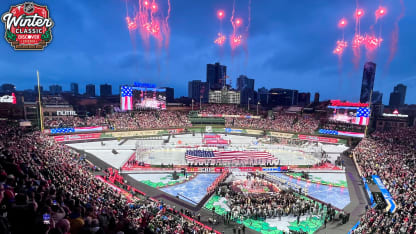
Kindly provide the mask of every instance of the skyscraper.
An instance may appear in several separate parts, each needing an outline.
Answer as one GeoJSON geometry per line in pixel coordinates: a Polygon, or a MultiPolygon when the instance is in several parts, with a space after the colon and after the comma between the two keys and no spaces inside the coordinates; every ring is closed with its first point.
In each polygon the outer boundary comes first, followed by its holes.
{"type": "Polygon", "coordinates": [[[55,95],[61,94],[62,92],[62,86],[58,85],[50,85],[49,88],[50,94],[55,95]]]}
{"type": "Polygon", "coordinates": [[[201,98],[201,102],[203,103],[207,103],[208,101],[209,90],[208,86],[209,86],[207,82],[203,82],[200,80],[193,80],[188,83],[188,97],[192,99],[196,102],[199,102],[201,98]]]}
{"type": "Polygon", "coordinates": [[[174,101],[174,88],[168,87],[161,87],[165,89],[166,89],[166,102],[171,103],[174,101]]]}
{"type": "Polygon", "coordinates": [[[309,92],[307,93],[298,93],[298,105],[302,106],[306,106],[310,104],[310,96],[311,96],[309,92]]]}
{"type": "Polygon", "coordinates": [[[269,94],[268,93],[268,89],[264,88],[266,87],[261,87],[263,88],[258,89],[258,98],[260,102],[261,105],[266,106],[268,103],[268,98],[269,94]]]}
{"type": "Polygon", "coordinates": [[[269,105],[274,106],[288,106],[297,105],[298,103],[298,90],[285,89],[279,88],[272,88],[274,89],[270,89],[269,94],[269,102],[268,100],[269,105]]]}
{"type": "Polygon", "coordinates": [[[86,87],[86,96],[91,97],[95,97],[95,85],[93,84],[87,84],[86,87]]]}
{"type": "Polygon", "coordinates": [[[218,62],[214,64],[207,64],[207,80],[206,80],[209,86],[209,89],[218,90],[222,89],[222,87],[226,85],[226,66],[222,65],[221,66],[218,62]]]}
{"type": "Polygon", "coordinates": [[[375,77],[376,68],[376,64],[372,62],[367,62],[364,66],[363,76],[362,83],[360,98],[360,102],[363,103],[369,103],[370,101],[370,97],[373,90],[375,77]]]}
{"type": "Polygon", "coordinates": [[[319,92],[316,92],[314,95],[314,103],[316,104],[320,102],[320,96],[319,92]]]}
{"type": "Polygon", "coordinates": [[[397,84],[399,85],[395,86],[393,92],[391,93],[390,94],[389,106],[393,107],[397,107],[402,106],[405,104],[405,99],[407,86],[406,86],[402,84],[397,84]]]}
{"type": "Polygon", "coordinates": [[[100,85],[100,96],[103,97],[107,97],[112,95],[112,86],[108,84],[104,84],[100,85]]]}
{"type": "Polygon", "coordinates": [[[255,103],[254,96],[254,79],[251,79],[244,75],[240,75],[237,79],[237,90],[240,91],[240,103],[243,104],[247,104],[250,99],[250,103],[255,103]]]}
{"type": "Polygon", "coordinates": [[[383,93],[382,93],[378,91],[373,91],[372,96],[372,104],[382,104],[383,93]]]}
{"type": "Polygon", "coordinates": [[[79,88],[77,83],[71,83],[70,86],[70,90],[74,95],[78,95],[79,93],[79,88]]]}

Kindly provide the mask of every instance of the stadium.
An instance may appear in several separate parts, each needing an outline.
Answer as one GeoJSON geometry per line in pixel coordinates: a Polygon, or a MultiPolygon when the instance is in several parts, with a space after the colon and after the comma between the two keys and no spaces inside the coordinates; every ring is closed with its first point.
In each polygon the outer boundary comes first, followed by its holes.
{"type": "Polygon", "coordinates": [[[415,19],[416,1],[266,1],[238,0],[189,1],[153,0],[93,1],[40,1],[34,2],[1,1],[0,6],[3,37],[0,41],[1,60],[0,107],[0,234],[397,234],[416,234],[416,121],[415,62],[415,19]]]}
{"type": "MultiPolygon", "coordinates": [[[[44,218],[68,228],[75,233],[77,218],[95,212],[96,221],[84,220],[108,232],[113,228],[128,233],[159,233],[164,230],[168,233],[246,233],[353,233],[378,227],[372,226],[377,222],[385,222],[390,212],[399,220],[412,220],[402,209],[408,210],[412,206],[411,179],[405,179],[410,173],[395,174],[398,167],[373,155],[388,154],[407,163],[412,163],[410,147],[414,142],[414,128],[404,128],[396,141],[404,146],[398,151],[385,142],[393,132],[383,133],[375,132],[368,138],[322,134],[322,127],[328,127],[328,121],[333,125],[339,123],[338,128],[345,127],[345,122],[335,122],[330,119],[319,119],[316,114],[306,114],[282,112],[264,112],[257,115],[235,105],[217,104],[203,104],[202,109],[189,111],[157,110],[141,110],[88,117],[70,116],[44,117],[44,131],[35,130],[30,127],[20,127],[15,123],[3,120],[1,147],[2,151],[1,172],[4,189],[3,199],[13,204],[7,209],[10,225],[17,232],[26,232],[29,226],[20,226],[16,224],[22,215],[35,221],[39,213],[32,205],[36,203],[44,204],[42,212],[48,215],[44,218]],[[388,186],[390,183],[407,184],[404,188],[388,186]],[[69,213],[68,223],[59,221],[69,213]],[[365,219],[374,215],[378,220],[365,219]],[[39,197],[39,191],[49,196],[39,197]],[[103,219],[107,220],[107,226],[103,226],[103,219]],[[388,172],[379,171],[387,167],[388,172]]],[[[329,109],[339,106],[353,104],[334,101],[328,104],[329,109]]],[[[398,221],[396,226],[389,226],[394,230],[404,230],[398,221]]],[[[30,227],[42,228],[41,222],[30,227]]]]}

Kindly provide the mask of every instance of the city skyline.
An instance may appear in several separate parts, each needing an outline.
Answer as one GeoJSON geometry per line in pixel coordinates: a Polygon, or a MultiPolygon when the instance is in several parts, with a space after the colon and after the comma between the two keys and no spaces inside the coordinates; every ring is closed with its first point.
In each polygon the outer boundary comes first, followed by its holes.
{"type": "MultiPolygon", "coordinates": [[[[107,83],[113,86],[113,93],[117,93],[119,84],[132,84],[136,81],[156,83],[160,87],[174,87],[176,96],[186,96],[188,82],[194,80],[205,80],[206,65],[218,62],[227,66],[227,72],[235,86],[237,78],[242,75],[255,79],[255,90],[261,87],[273,88],[296,89],[301,92],[320,93],[322,99],[338,99],[359,101],[363,64],[368,60],[375,61],[377,68],[374,89],[383,92],[383,103],[387,104],[390,92],[395,85],[402,83],[409,87],[405,103],[414,103],[416,92],[412,92],[416,87],[416,68],[412,66],[416,58],[409,52],[415,49],[414,40],[416,35],[411,31],[416,19],[410,15],[406,15],[400,22],[398,51],[392,62],[388,65],[385,58],[389,57],[391,39],[389,34],[374,59],[367,59],[363,50],[358,68],[353,68],[351,51],[344,55],[341,69],[337,57],[331,53],[334,45],[334,41],[340,38],[340,32],[335,25],[340,16],[348,16],[355,8],[354,4],[319,1],[294,5],[269,1],[262,4],[253,5],[251,30],[246,53],[238,50],[233,57],[227,47],[221,52],[212,42],[216,34],[215,17],[215,10],[221,8],[230,13],[228,1],[193,2],[185,1],[174,2],[170,21],[171,29],[171,39],[169,51],[158,56],[152,49],[145,51],[140,40],[136,39],[134,48],[125,23],[125,2],[109,2],[98,10],[90,10],[96,7],[92,2],[84,2],[74,5],[69,0],[57,2],[37,1],[41,4],[47,4],[55,23],[52,42],[43,52],[15,51],[2,39],[0,43],[0,52],[8,58],[0,63],[3,74],[2,83],[14,83],[19,90],[32,89],[36,81],[36,68],[40,73],[41,84],[44,88],[54,84],[61,84],[64,90],[68,90],[71,82],[79,83],[79,92],[84,93],[86,84],[93,83],[97,85],[107,83]],[[333,27],[321,27],[323,17],[334,23],[333,27]],[[293,15],[286,10],[299,12],[293,15]],[[291,27],[296,23],[300,27],[291,27]],[[195,10],[189,12],[190,7],[195,10]]],[[[400,12],[400,6],[386,3],[389,13],[383,23],[383,31],[391,31],[395,20],[400,12]]],[[[0,3],[0,10],[4,12],[16,1],[0,3]]],[[[410,2],[406,4],[406,13],[416,8],[416,3],[410,2]]],[[[364,9],[371,9],[376,7],[368,1],[362,3],[364,9]]],[[[372,17],[368,16],[362,23],[367,26],[371,24],[372,17]]],[[[243,5],[237,4],[238,9],[243,9],[243,5]]]]}

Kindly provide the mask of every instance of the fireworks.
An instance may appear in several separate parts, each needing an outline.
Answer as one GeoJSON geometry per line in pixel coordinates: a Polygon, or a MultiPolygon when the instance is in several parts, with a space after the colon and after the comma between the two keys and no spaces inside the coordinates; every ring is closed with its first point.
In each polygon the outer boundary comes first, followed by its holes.
{"type": "Polygon", "coordinates": [[[364,17],[364,10],[362,9],[357,9],[355,13],[355,17],[358,19],[362,17],[363,15],[364,17]]]}
{"type": "Polygon", "coordinates": [[[344,18],[343,18],[339,21],[338,26],[340,28],[342,28],[346,27],[348,23],[346,19],[344,18]]]}
{"type": "Polygon", "coordinates": [[[139,10],[135,14],[134,18],[128,16],[126,17],[127,27],[130,32],[138,28],[144,44],[149,47],[149,38],[151,37],[158,41],[157,45],[161,47],[164,41],[166,48],[169,43],[169,38],[170,30],[169,26],[168,21],[170,14],[170,0],[167,0],[167,5],[168,9],[167,11],[166,18],[163,9],[165,9],[165,5],[162,4],[161,0],[157,2],[154,0],[138,0],[139,6],[133,8],[137,8],[139,10]]]}
{"type": "Polygon", "coordinates": [[[235,23],[236,27],[239,27],[242,23],[242,19],[238,18],[237,18],[234,23],[235,23]]]}
{"type": "Polygon", "coordinates": [[[387,13],[387,9],[384,7],[380,6],[376,11],[375,13],[376,19],[378,19],[382,17],[387,13]]]}
{"type": "Polygon", "coordinates": [[[128,28],[129,31],[133,31],[133,30],[137,29],[137,25],[136,21],[131,19],[131,18],[127,16],[126,19],[127,24],[128,28]]]}
{"type": "Polygon", "coordinates": [[[346,47],[347,49],[348,44],[347,42],[343,40],[339,40],[338,42],[337,40],[337,45],[333,52],[333,53],[338,55],[342,55],[345,49],[346,47]]]}
{"type": "Polygon", "coordinates": [[[234,34],[230,36],[230,45],[233,50],[237,47],[241,45],[242,41],[242,35],[236,35],[234,34]]]}
{"type": "Polygon", "coordinates": [[[356,34],[355,34],[352,41],[352,48],[358,48],[364,43],[365,39],[362,35],[356,34]]]}
{"type": "Polygon", "coordinates": [[[366,35],[365,38],[365,46],[367,50],[372,51],[380,47],[383,40],[382,38],[378,38],[374,36],[366,35]]]}
{"type": "Polygon", "coordinates": [[[221,33],[218,33],[218,37],[215,39],[214,43],[220,46],[223,46],[226,40],[226,36],[221,33]]]}
{"type": "Polygon", "coordinates": [[[219,20],[222,20],[225,16],[225,12],[222,10],[218,10],[217,12],[217,16],[219,20]]]}

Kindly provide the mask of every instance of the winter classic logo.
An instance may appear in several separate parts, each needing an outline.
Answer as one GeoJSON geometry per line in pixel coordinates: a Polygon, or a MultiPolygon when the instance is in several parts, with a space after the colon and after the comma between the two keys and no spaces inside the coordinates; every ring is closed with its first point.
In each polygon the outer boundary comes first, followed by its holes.
{"type": "Polygon", "coordinates": [[[51,30],[54,25],[54,23],[49,16],[49,11],[46,6],[41,6],[31,2],[27,2],[10,7],[9,12],[4,13],[1,18],[2,21],[5,25],[5,38],[15,50],[43,50],[52,39],[52,34],[51,30]]]}

